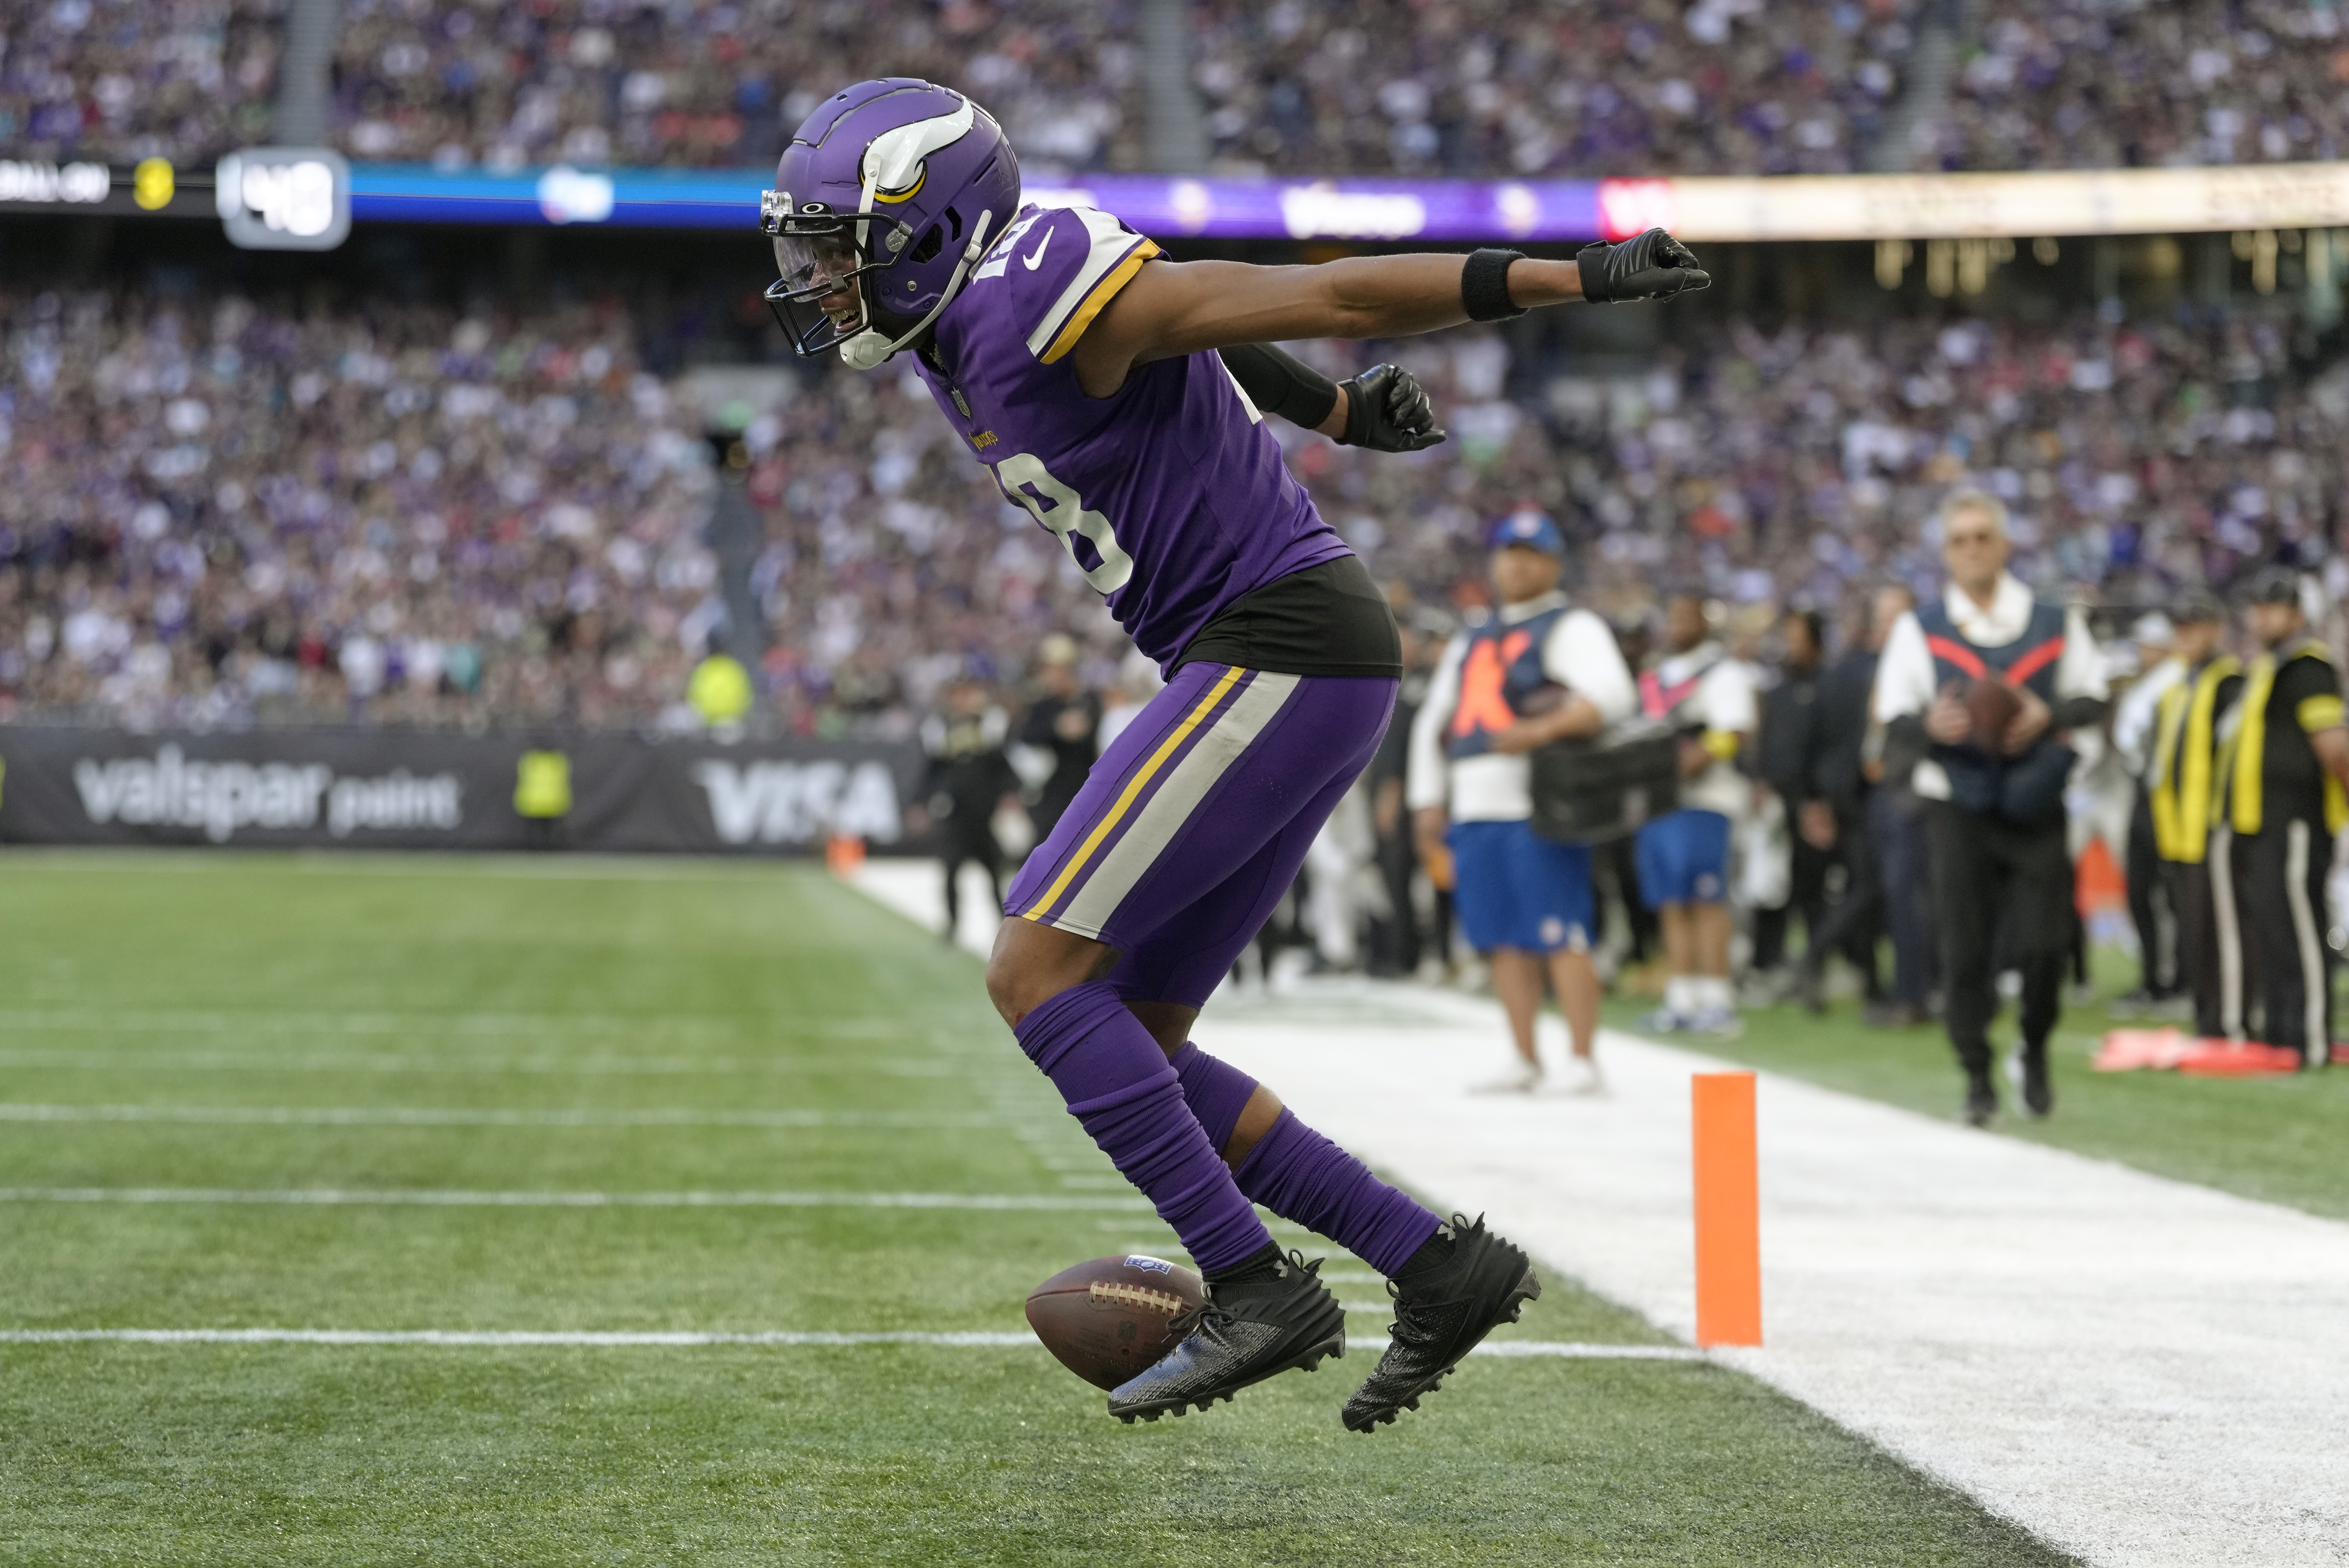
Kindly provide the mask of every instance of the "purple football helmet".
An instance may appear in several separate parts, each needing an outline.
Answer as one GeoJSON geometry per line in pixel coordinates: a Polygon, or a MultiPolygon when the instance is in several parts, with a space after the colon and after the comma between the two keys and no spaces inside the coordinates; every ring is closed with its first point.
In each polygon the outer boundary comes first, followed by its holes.
{"type": "Polygon", "coordinates": [[[779,162],[776,187],[762,195],[761,226],[773,240],[781,277],[764,295],[802,357],[839,347],[844,364],[872,369],[916,340],[957,294],[989,239],[1000,235],[1019,204],[1020,180],[1013,150],[994,119],[960,93],[915,78],[885,78],[857,83],[823,103],[802,123],[779,162]]]}

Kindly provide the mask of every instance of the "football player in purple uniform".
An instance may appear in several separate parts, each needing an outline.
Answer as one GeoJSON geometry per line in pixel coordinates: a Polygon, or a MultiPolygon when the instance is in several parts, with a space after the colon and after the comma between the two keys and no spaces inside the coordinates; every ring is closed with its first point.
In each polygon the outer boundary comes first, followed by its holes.
{"type": "Polygon", "coordinates": [[[1286,469],[1266,411],[1358,444],[1403,450],[1442,439],[1417,384],[1385,366],[1339,387],[1264,344],[1284,339],[1397,337],[1573,301],[1665,298],[1710,283],[1686,250],[1661,230],[1559,262],[1501,252],[1352,258],[1312,267],[1176,262],[1104,211],[1023,205],[1014,154],[993,119],[961,94],[913,78],[861,82],[823,103],[798,129],[761,208],[782,275],[767,294],[798,350],[866,369],[907,352],[951,427],[1007,495],[1057,537],[1168,685],[1099,759],[1076,799],[1015,880],[986,980],[996,1007],[1087,1131],[1178,1234],[1206,1279],[1210,1296],[1168,1356],[1110,1394],[1109,1410],[1127,1420],[1210,1405],[1255,1382],[1344,1352],[1345,1316],[1308,1263],[1273,1243],[1250,1202],[1340,1243],[1389,1278],[1396,1305],[1390,1347],[1342,1410],[1346,1426],[1366,1431],[1419,1402],[1475,1344],[1540,1290],[1526,1255],[1482,1224],[1430,1212],[1299,1120],[1270,1090],[1188,1043],[1198,1009],[1289,885],[1315,834],[1382,737],[1401,674],[1398,638],[1384,596],[1286,469]]]}

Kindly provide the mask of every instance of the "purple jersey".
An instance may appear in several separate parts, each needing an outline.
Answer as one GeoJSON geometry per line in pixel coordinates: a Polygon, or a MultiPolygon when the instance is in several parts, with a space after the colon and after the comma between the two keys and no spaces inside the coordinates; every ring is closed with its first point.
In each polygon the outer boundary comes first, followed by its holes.
{"type": "Polygon", "coordinates": [[[1166,669],[1216,614],[1252,590],[1350,552],[1286,469],[1278,443],[1216,352],[1137,366],[1115,396],[1092,399],[1081,389],[1069,356],[1088,325],[1159,248],[1097,209],[1024,207],[936,324],[935,350],[947,375],[916,360],[941,410],[1006,493],[1060,539],[1137,646],[1166,669]]]}

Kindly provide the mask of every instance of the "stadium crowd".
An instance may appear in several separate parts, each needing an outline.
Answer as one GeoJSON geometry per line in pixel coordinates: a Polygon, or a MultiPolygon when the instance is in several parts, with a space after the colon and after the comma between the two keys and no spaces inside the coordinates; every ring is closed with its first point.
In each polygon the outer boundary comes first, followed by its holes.
{"type": "MultiPolygon", "coordinates": [[[[727,614],[706,531],[718,477],[687,384],[645,372],[636,324],[620,309],[574,307],[511,321],[406,305],[303,315],[233,297],[95,294],[5,298],[0,433],[17,482],[0,494],[0,702],[14,711],[235,722],[260,717],[677,724],[687,676],[727,614]]],[[[1733,326],[1624,377],[1513,361],[1504,335],[1474,331],[1392,346],[1434,396],[1452,438],[1423,455],[1370,455],[1284,428],[1293,469],[1376,573],[1446,613],[1481,601],[1475,545],[1495,518],[1526,508],[1556,516],[1576,552],[1578,598],[1627,627],[1654,615],[1660,583],[1689,584],[1733,605],[1844,605],[1868,583],[1934,581],[1937,541],[1915,526],[1953,486],[1978,482],[2013,505],[2019,568],[2033,583],[2136,603],[2278,557],[2341,571],[2332,542],[2349,494],[2349,366],[2309,374],[2271,320],[2111,325],[2085,314],[2052,331],[1969,320],[1733,326]]],[[[1057,545],[953,447],[917,381],[895,372],[825,375],[743,433],[738,472],[764,535],[748,578],[766,620],[761,722],[801,732],[905,735],[956,676],[1011,678],[1048,632],[1078,634],[1091,686],[1112,684],[1124,645],[1057,545]]],[[[1369,351],[1319,344],[1301,350],[1343,376],[1369,351]]]]}
{"type": "Polygon", "coordinates": [[[8,353],[0,428],[11,476],[0,512],[0,702],[139,723],[243,723],[258,718],[427,720],[567,718],[596,725],[650,718],[682,693],[691,645],[705,637],[716,564],[701,539],[710,475],[704,442],[659,380],[638,372],[625,321],[583,309],[512,325],[399,305],[300,316],[230,295],[171,300],[96,292],[0,298],[8,353]]]}
{"type": "Polygon", "coordinates": [[[1129,7],[1061,0],[839,3],[835,0],[698,0],[679,5],[578,0],[502,9],[450,0],[354,0],[347,7],[335,65],[335,135],[355,157],[501,169],[554,162],[740,167],[772,162],[791,130],[835,86],[874,75],[919,76],[964,89],[991,108],[1032,167],[1138,167],[1134,46],[1129,36],[1129,7]]]}
{"type": "Polygon", "coordinates": [[[1218,161],[1236,171],[1502,178],[1851,171],[1900,92],[1900,66],[1913,39],[1917,0],[1840,0],[1832,5],[1764,6],[1759,0],[1704,0],[1687,7],[1627,0],[1569,7],[1493,0],[1432,5],[1400,0],[1338,6],[1199,0],[1195,76],[1218,161]]]}
{"type": "MultiPolygon", "coordinates": [[[[1192,78],[1219,171],[1495,178],[1837,172],[1857,170],[1895,119],[1927,12],[1923,0],[1859,0],[1775,8],[1754,0],[1616,0],[1569,8],[1524,0],[1374,0],[1354,5],[1194,0],[1192,78]]],[[[460,0],[355,0],[344,8],[332,67],[331,138],[352,157],[498,169],[552,163],[726,167],[761,165],[829,85],[874,74],[920,75],[968,90],[996,111],[1031,167],[1064,170],[1145,168],[1135,6],[1059,0],[696,1],[670,5],[574,0],[499,9],[460,0]]],[[[1955,170],[2332,160],[2349,143],[2349,40],[2333,6],[2282,0],[2167,5],[2079,0],[2030,5],[1992,0],[1964,37],[1947,103],[1910,126],[1915,163],[1955,170]]],[[[158,154],[187,167],[267,139],[283,36],[285,0],[14,0],[0,8],[0,156],[124,163],[158,154]]]]}
{"type": "Polygon", "coordinates": [[[206,164],[233,148],[266,140],[279,57],[284,0],[9,0],[0,6],[0,157],[58,161],[83,160],[125,164],[155,155],[183,164],[206,164]]]}
{"type": "Polygon", "coordinates": [[[1920,131],[1926,164],[1957,170],[2220,164],[2333,160],[2349,148],[2349,34],[2334,7],[2282,0],[2190,0],[2184,4],[2116,4],[2111,0],[2058,0],[2054,5],[1998,0],[1987,6],[1978,46],[1961,67],[1946,112],[1920,131]]]}

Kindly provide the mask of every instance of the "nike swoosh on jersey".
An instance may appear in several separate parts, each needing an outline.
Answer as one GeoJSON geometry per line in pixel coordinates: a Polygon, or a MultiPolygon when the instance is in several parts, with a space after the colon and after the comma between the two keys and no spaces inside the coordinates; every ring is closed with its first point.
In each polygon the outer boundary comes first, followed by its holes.
{"type": "Polygon", "coordinates": [[[1034,252],[1021,258],[1024,265],[1030,272],[1037,269],[1050,242],[1053,231],[1048,228],[1043,237],[1034,252]]]}

